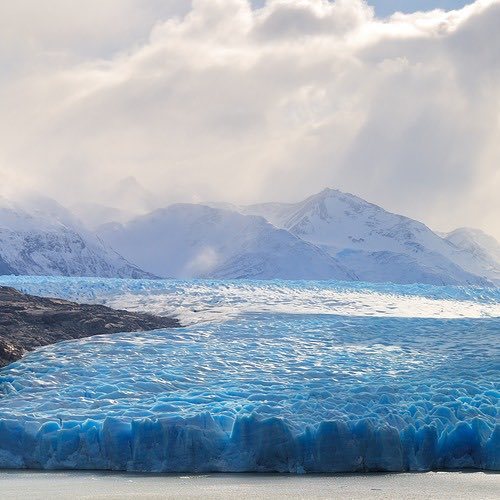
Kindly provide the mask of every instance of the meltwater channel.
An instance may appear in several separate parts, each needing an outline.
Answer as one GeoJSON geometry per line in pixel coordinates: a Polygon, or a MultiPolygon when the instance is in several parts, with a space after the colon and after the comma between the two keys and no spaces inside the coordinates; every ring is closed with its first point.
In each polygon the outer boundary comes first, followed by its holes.
{"type": "Polygon", "coordinates": [[[182,328],[100,336],[47,346],[0,370],[0,468],[93,469],[159,472],[254,471],[267,472],[423,471],[441,469],[500,470],[500,427],[498,417],[500,389],[500,289],[385,285],[331,282],[118,280],[82,278],[0,277],[0,284],[13,286],[25,292],[176,316],[182,321],[182,328]]]}

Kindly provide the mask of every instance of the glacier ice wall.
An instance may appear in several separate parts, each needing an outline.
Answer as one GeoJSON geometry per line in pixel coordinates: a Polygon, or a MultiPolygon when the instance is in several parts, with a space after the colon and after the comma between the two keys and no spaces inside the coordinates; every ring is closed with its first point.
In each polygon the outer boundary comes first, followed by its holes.
{"type": "Polygon", "coordinates": [[[500,389],[499,316],[499,291],[492,289],[378,286],[307,283],[251,283],[137,281],[18,277],[0,279],[27,291],[181,315],[185,328],[102,336],[47,346],[0,371],[0,468],[69,468],[150,471],[269,471],[292,472],[386,471],[476,468],[500,470],[500,429],[498,417],[500,389]]]}

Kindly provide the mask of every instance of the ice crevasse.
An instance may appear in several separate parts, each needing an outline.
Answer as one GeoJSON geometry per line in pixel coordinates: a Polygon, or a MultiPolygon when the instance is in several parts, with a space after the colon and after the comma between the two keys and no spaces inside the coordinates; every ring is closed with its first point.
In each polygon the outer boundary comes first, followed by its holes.
{"type": "Polygon", "coordinates": [[[205,320],[179,329],[95,337],[41,348],[0,371],[0,468],[93,469],[162,472],[250,471],[273,472],[423,471],[441,469],[465,469],[500,470],[500,428],[497,411],[500,393],[498,291],[422,288],[418,290],[377,288],[333,284],[197,283],[128,283],[105,280],[54,280],[10,278],[18,287],[30,291],[35,287],[62,297],[93,293],[95,300],[133,308],[162,307],[154,312],[186,312],[186,319],[206,314],[205,320]],[[416,316],[402,315],[409,302],[417,309],[436,306],[428,317],[423,309],[416,316]],[[481,313],[460,318],[454,311],[472,310],[480,305],[481,313]],[[288,291],[271,301],[272,286],[288,291]]]}

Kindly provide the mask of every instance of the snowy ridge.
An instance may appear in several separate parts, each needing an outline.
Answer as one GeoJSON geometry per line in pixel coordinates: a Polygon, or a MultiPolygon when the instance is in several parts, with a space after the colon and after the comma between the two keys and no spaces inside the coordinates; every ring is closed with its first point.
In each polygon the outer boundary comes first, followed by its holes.
{"type": "MultiPolygon", "coordinates": [[[[461,228],[442,237],[420,222],[389,212],[356,196],[328,188],[298,203],[268,203],[240,207],[228,203],[176,204],[141,215],[132,215],[147,209],[148,194],[132,179],[126,179],[120,186],[131,200],[129,211],[89,203],[77,205],[73,209],[86,220],[87,228],[69,211],[52,200],[38,196],[18,204],[0,200],[0,273],[120,277],[169,277],[178,278],[347,280],[354,281],[485,286],[500,282],[500,246],[495,239],[478,230],[461,228]]],[[[159,200],[150,200],[156,206],[159,200]]]]}
{"type": "Polygon", "coordinates": [[[303,241],[286,231],[278,229],[260,217],[248,216],[222,209],[192,204],[176,204],[137,218],[125,224],[110,224],[101,226],[98,235],[128,259],[151,273],[163,277],[187,278],[330,279],[352,280],[357,279],[355,274],[348,271],[334,258],[315,246],[303,241]]]}
{"type": "Polygon", "coordinates": [[[261,215],[278,227],[284,228],[302,239],[323,248],[354,272],[363,281],[408,283],[417,282],[436,284],[464,284],[485,285],[488,280],[488,266],[482,266],[472,260],[470,256],[450,242],[440,237],[423,224],[407,217],[391,213],[356,196],[331,189],[327,189],[296,204],[272,203],[239,207],[243,213],[261,215]]]}
{"type": "Polygon", "coordinates": [[[365,252],[360,250],[346,249],[336,254],[336,258],[349,269],[354,269],[363,281],[372,282],[391,282],[405,284],[418,283],[440,285],[462,285],[466,284],[481,285],[487,284],[488,280],[463,271],[459,266],[443,258],[438,254],[430,252],[425,256],[433,261],[426,262],[419,258],[412,255],[388,251],[365,252]]]}
{"type": "Polygon", "coordinates": [[[310,472],[389,471],[474,468],[488,470],[500,469],[500,428],[498,424],[498,366],[499,290],[450,287],[375,285],[340,283],[192,282],[19,277],[6,277],[1,280],[24,289],[32,287],[43,293],[85,297],[92,293],[95,301],[111,300],[138,307],[152,299],[155,310],[167,310],[173,302],[187,310],[213,312],[211,320],[178,329],[105,336],[57,344],[35,351],[0,372],[0,467],[111,469],[153,472],[251,471],[310,472]],[[236,313],[227,314],[219,308],[232,305],[236,313]],[[361,310],[361,316],[350,315],[351,310],[361,310]],[[439,318],[429,317],[441,309],[439,318]]]}
{"type": "Polygon", "coordinates": [[[474,267],[476,273],[483,273],[495,282],[500,284],[500,245],[496,239],[480,230],[472,228],[459,228],[445,235],[445,239],[450,242],[468,256],[468,259],[474,267]]]}
{"type": "Polygon", "coordinates": [[[17,274],[32,275],[99,276],[104,277],[153,277],[127,261],[93,234],[87,231],[72,214],[52,200],[39,197],[33,200],[27,200],[22,205],[0,199],[0,272],[17,274]]]}

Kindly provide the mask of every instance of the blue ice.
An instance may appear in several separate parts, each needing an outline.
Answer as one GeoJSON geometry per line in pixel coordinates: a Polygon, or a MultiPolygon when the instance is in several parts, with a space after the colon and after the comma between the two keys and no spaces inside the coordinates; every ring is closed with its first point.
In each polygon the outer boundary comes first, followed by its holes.
{"type": "Polygon", "coordinates": [[[499,317],[500,291],[493,289],[324,283],[135,281],[57,278],[9,277],[0,281],[30,292],[90,301],[180,316],[184,328],[101,336],[43,347],[0,371],[0,468],[99,469],[162,472],[246,471],[311,472],[377,471],[421,471],[441,469],[500,470],[500,429],[498,417],[500,389],[499,317]]]}

